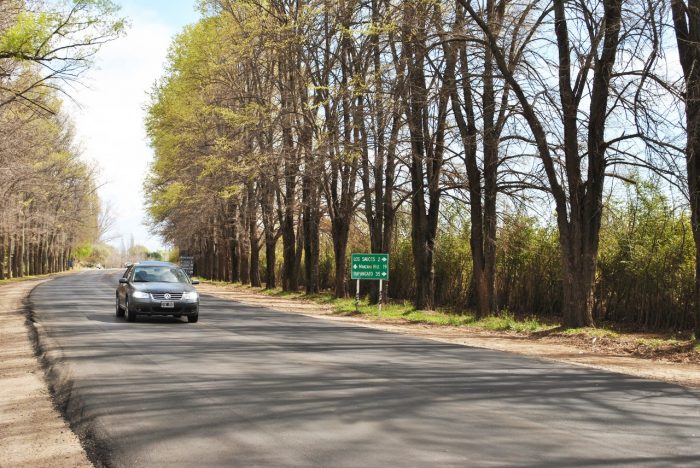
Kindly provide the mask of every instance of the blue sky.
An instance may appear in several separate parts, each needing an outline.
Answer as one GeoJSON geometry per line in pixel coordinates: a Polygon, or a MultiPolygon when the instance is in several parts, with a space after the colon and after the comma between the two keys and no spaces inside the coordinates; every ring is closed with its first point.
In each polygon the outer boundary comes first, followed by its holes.
{"type": "Polygon", "coordinates": [[[112,243],[119,247],[122,238],[127,245],[132,235],[137,244],[142,244],[153,250],[164,248],[161,239],[150,235],[145,224],[147,218],[144,210],[142,187],[153,151],[148,147],[144,130],[144,108],[148,101],[148,92],[162,73],[168,48],[172,39],[184,26],[197,20],[196,0],[178,1],[157,0],[149,1],[124,0],[120,2],[123,15],[129,19],[130,27],[126,36],[103,47],[96,60],[95,68],[83,77],[84,86],[71,92],[74,100],[66,105],[75,122],[77,137],[83,152],[83,157],[98,167],[101,199],[110,206],[116,219],[112,243]]]}
{"type": "Polygon", "coordinates": [[[128,16],[138,19],[149,19],[158,21],[178,29],[187,24],[196,21],[198,15],[196,11],[196,0],[182,0],[178,1],[166,0],[135,1],[131,0],[117,1],[122,7],[122,11],[128,16]]]}

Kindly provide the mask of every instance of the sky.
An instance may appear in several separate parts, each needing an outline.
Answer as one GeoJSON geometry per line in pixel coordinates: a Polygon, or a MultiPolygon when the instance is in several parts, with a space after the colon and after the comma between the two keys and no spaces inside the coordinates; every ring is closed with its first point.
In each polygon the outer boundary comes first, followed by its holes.
{"type": "Polygon", "coordinates": [[[122,15],[128,18],[130,25],[126,36],[104,46],[98,54],[94,68],[85,74],[82,81],[83,85],[70,93],[73,101],[66,104],[76,126],[77,139],[85,159],[98,165],[99,194],[103,203],[111,206],[116,222],[112,234],[116,238],[110,242],[118,247],[122,238],[127,246],[132,235],[136,244],[143,244],[151,250],[160,250],[165,247],[161,239],[148,233],[142,186],[154,153],[147,143],[144,127],[145,107],[148,101],[148,93],[156,81],[163,73],[168,48],[172,39],[185,25],[196,22],[198,15],[194,0],[152,0],[148,1],[116,0],[122,7],[122,15]]]}

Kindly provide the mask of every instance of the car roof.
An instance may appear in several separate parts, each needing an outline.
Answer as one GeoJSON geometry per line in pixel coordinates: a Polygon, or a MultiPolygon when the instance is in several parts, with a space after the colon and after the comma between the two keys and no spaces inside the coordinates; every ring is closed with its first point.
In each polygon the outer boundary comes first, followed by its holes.
{"type": "Polygon", "coordinates": [[[175,264],[169,262],[159,261],[142,261],[144,262],[139,262],[134,264],[133,266],[164,266],[175,267],[179,268],[179,266],[175,264]]]}

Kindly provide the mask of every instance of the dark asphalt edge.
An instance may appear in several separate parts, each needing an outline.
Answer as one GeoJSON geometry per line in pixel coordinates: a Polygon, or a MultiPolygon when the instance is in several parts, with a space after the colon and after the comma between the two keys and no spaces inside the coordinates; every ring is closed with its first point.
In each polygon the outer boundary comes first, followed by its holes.
{"type": "Polygon", "coordinates": [[[31,295],[41,283],[31,289],[22,302],[22,309],[30,340],[34,353],[44,373],[44,380],[47,386],[53,406],[60,414],[71,430],[78,438],[89,460],[97,468],[110,468],[111,451],[106,433],[98,427],[93,418],[86,417],[84,413],[85,402],[79,392],[73,391],[73,383],[70,372],[62,362],[62,351],[55,344],[54,340],[41,330],[42,326],[36,319],[31,295]]]}

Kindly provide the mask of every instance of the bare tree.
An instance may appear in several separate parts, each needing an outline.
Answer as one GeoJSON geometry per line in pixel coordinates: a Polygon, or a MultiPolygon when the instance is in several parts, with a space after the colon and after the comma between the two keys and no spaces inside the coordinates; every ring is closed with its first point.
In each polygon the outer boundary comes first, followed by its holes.
{"type": "Polygon", "coordinates": [[[686,160],[687,180],[691,214],[691,221],[696,252],[696,270],[695,279],[696,283],[695,324],[695,338],[700,337],[700,68],[700,8],[692,2],[686,2],[682,0],[671,0],[671,7],[674,28],[680,62],[683,72],[685,87],[683,98],[685,109],[687,138],[686,143],[686,160]]]}

